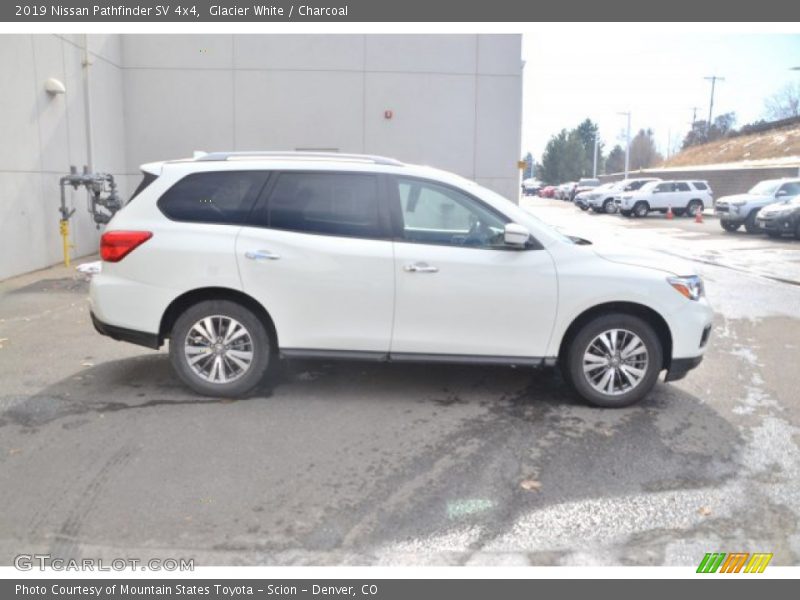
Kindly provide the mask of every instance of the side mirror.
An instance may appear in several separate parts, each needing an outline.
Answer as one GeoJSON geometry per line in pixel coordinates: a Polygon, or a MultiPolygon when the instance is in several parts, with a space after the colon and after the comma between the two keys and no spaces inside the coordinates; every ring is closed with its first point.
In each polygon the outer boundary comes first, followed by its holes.
{"type": "Polygon", "coordinates": [[[506,245],[521,248],[525,247],[530,238],[530,232],[523,226],[513,223],[509,223],[505,225],[504,232],[504,241],[506,245]]]}

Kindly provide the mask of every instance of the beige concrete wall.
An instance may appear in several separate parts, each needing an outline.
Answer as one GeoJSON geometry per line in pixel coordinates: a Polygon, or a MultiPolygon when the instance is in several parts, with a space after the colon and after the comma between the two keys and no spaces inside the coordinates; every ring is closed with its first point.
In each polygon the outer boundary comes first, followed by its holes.
{"type": "MultiPolygon", "coordinates": [[[[121,44],[118,36],[0,35],[0,95],[2,102],[0,125],[3,140],[0,149],[0,279],[47,266],[62,259],[59,231],[59,177],[68,171],[70,164],[81,166],[88,161],[83,74],[83,47],[88,43],[91,62],[90,92],[95,122],[94,144],[96,169],[108,171],[119,177],[123,192],[127,192],[128,181],[125,176],[123,103],[120,58],[121,44]],[[52,96],[44,91],[45,80],[53,76],[66,86],[66,94],[52,96]]],[[[85,192],[69,192],[69,203],[77,209],[71,223],[75,256],[85,255],[96,251],[99,235],[87,211],[85,192]]]]}
{"type": "MultiPolygon", "coordinates": [[[[74,164],[80,168],[90,160],[85,108],[90,102],[94,170],[112,172],[126,198],[140,178],[140,163],[189,156],[193,150],[257,150],[334,149],[344,152],[374,153],[447,169],[476,180],[516,201],[518,197],[521,109],[521,35],[77,35],[0,35],[0,132],[4,133],[0,150],[0,279],[60,262],[58,179],[74,164]],[[53,96],[45,93],[44,82],[52,76],[65,83],[66,94],[53,96]],[[84,46],[89,50],[89,97],[84,92],[84,46]],[[385,110],[393,111],[393,119],[384,119],[385,110]]],[[[71,221],[75,257],[95,252],[100,237],[86,209],[86,192],[69,192],[69,204],[78,209],[71,221]]]]}

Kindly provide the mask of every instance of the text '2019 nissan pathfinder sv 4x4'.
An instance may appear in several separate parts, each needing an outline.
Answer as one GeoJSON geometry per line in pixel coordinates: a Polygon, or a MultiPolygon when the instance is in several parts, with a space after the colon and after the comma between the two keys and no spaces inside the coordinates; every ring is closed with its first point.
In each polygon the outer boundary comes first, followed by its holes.
{"type": "Polygon", "coordinates": [[[219,396],[241,396],[253,391],[277,357],[308,357],[560,367],[571,387],[589,403],[610,408],[632,404],[647,394],[665,369],[667,381],[681,378],[702,360],[713,319],[700,278],[685,265],[669,266],[662,257],[629,254],[566,237],[502,196],[454,174],[379,157],[298,153],[210,153],[196,158],[143,165],[144,178],[132,199],[112,220],[101,240],[102,272],[92,278],[90,294],[93,321],[100,334],[158,349],[167,339],[174,371],[196,393],[219,396]]]}

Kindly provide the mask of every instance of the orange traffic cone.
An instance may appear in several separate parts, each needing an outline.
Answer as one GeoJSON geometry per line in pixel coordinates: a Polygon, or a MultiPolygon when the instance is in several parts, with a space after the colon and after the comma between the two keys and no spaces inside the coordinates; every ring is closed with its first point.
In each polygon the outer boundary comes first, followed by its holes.
{"type": "Polygon", "coordinates": [[[704,210],[700,209],[696,212],[695,217],[695,223],[700,223],[701,225],[704,221],[703,220],[703,211],[704,210]]]}
{"type": "Polygon", "coordinates": [[[668,208],[666,215],[666,218],[670,220],[674,218],[674,214],[670,205],[668,208]]]}

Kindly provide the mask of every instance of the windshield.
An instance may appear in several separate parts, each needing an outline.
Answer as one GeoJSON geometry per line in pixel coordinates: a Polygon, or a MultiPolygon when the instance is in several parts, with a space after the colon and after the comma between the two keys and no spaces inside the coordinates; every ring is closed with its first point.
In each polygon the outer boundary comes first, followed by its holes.
{"type": "Polygon", "coordinates": [[[774,195],[781,182],[780,180],[768,180],[760,182],[750,189],[748,193],[755,195],[774,195]]]}

